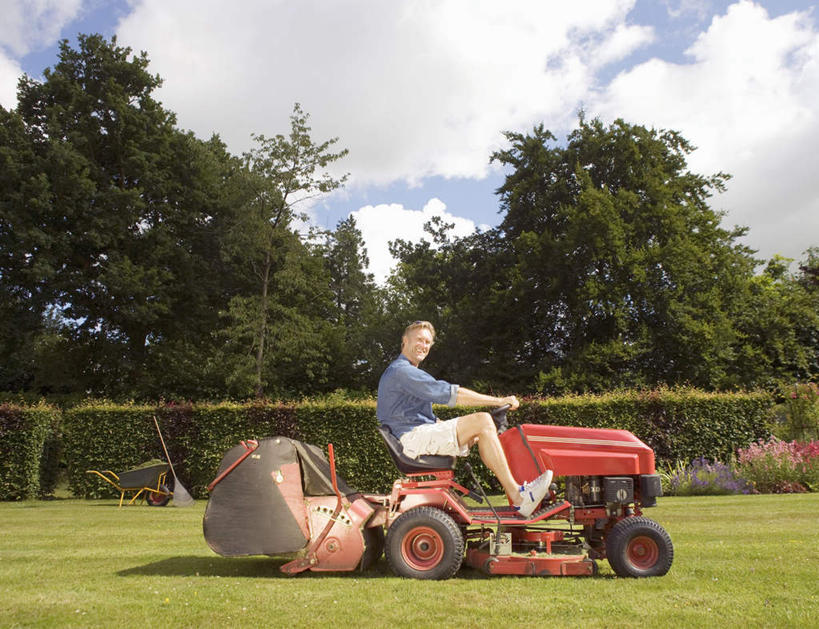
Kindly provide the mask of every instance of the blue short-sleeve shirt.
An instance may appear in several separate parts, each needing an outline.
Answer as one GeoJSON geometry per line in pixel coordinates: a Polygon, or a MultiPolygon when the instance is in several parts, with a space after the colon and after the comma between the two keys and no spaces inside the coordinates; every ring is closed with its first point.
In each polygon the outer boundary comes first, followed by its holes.
{"type": "Polygon", "coordinates": [[[381,424],[387,426],[397,438],[421,424],[437,422],[432,410],[432,404],[445,404],[449,406],[455,406],[459,386],[441,380],[437,380],[426,372],[412,365],[408,358],[402,354],[387,367],[379,382],[377,401],[377,416],[381,424]]]}

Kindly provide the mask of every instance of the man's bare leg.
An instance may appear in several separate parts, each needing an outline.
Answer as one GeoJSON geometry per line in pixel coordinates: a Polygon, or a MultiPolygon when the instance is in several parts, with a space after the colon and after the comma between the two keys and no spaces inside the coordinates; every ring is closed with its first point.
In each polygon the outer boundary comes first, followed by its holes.
{"type": "Polygon", "coordinates": [[[477,440],[480,455],[482,460],[495,475],[501,483],[506,494],[514,505],[519,505],[522,501],[518,484],[512,474],[497,434],[497,430],[490,414],[485,412],[480,412],[460,417],[457,424],[457,433],[459,445],[472,445],[477,440]]]}

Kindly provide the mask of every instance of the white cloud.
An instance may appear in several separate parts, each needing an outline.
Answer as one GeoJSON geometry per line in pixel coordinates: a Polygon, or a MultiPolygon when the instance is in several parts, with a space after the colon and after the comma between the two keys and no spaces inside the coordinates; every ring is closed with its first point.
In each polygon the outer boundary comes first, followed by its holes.
{"type": "Polygon", "coordinates": [[[662,0],[666,8],[668,15],[673,18],[680,18],[693,13],[698,20],[704,20],[711,10],[710,0],[676,0],[676,3],[672,0],[662,0]]]}
{"type": "Polygon", "coordinates": [[[60,36],[62,29],[78,15],[83,0],[4,0],[2,4],[2,20],[0,20],[0,46],[9,50],[12,55],[20,57],[32,51],[52,45],[60,36]]]}
{"type": "Polygon", "coordinates": [[[23,73],[19,59],[29,53],[52,45],[60,36],[62,29],[76,17],[81,8],[82,0],[3,0],[2,4],[0,24],[0,104],[7,109],[15,108],[17,104],[16,92],[18,80],[23,73]]]}
{"type": "Polygon", "coordinates": [[[117,30],[122,43],[150,53],[152,69],[166,80],[159,97],[179,115],[179,124],[203,136],[218,131],[234,151],[247,149],[251,132],[271,134],[283,131],[294,100],[311,113],[316,138],[336,137],[351,151],[342,168],[352,173],[351,185],[383,184],[397,180],[416,182],[427,176],[480,177],[487,173],[489,153],[502,142],[501,130],[526,127],[543,118],[570,127],[580,101],[595,80],[594,69],[623,57],[652,37],[651,28],[627,25],[626,16],[633,2],[597,0],[574,4],[536,0],[504,4],[493,0],[409,0],[401,2],[374,0],[274,2],[262,0],[228,4],[214,0],[138,0],[117,30]]]}
{"type": "Polygon", "coordinates": [[[17,102],[16,91],[18,79],[22,74],[22,70],[17,62],[9,58],[0,51],[0,105],[7,109],[12,109],[16,108],[17,102]]]}
{"type": "MultiPolygon", "coordinates": [[[[626,17],[634,1],[594,0],[572,4],[531,0],[503,4],[493,0],[421,0],[278,1],[259,0],[228,4],[212,0],[135,0],[130,14],[116,29],[121,43],[150,53],[151,69],[166,80],[158,98],[178,115],[179,125],[205,137],[217,131],[235,153],[249,149],[251,133],[285,133],[293,103],[299,101],[311,116],[314,140],[339,136],[338,147],[350,148],[350,155],[338,164],[338,173],[349,172],[348,190],[402,180],[415,185],[428,176],[479,178],[489,173],[488,156],[503,144],[502,130],[528,128],[535,122],[548,119],[552,128],[571,128],[579,104],[596,79],[595,70],[623,58],[654,38],[651,27],[628,25],[626,17]]],[[[391,265],[386,242],[399,237],[418,238],[435,204],[431,201],[422,212],[395,205],[366,206],[355,213],[369,250],[372,272],[383,281],[391,265]]],[[[472,221],[449,215],[462,234],[474,230],[472,221]]]]}
{"type": "Polygon", "coordinates": [[[377,282],[382,283],[388,276],[394,262],[389,252],[389,241],[400,239],[415,243],[425,240],[430,241],[429,233],[424,232],[423,225],[436,216],[441,217],[445,223],[455,224],[451,232],[454,236],[467,236],[476,230],[476,224],[468,219],[451,215],[446,210],[446,205],[437,198],[431,198],[420,211],[406,208],[399,204],[386,204],[365,206],[351,213],[354,218],[366,244],[370,264],[369,268],[377,282]]]}
{"type": "Polygon", "coordinates": [[[687,52],[692,62],[680,65],[654,59],[618,75],[588,108],[589,113],[600,113],[605,120],[620,116],[633,122],[678,130],[699,149],[688,159],[692,170],[706,175],[722,170],[733,175],[728,192],[712,199],[714,208],[727,210],[726,224],[748,225],[751,229],[745,241],[766,258],[777,252],[797,259],[808,246],[819,244],[819,191],[814,184],[819,167],[819,118],[815,112],[819,96],[819,36],[809,12],[793,13],[772,19],[764,8],[746,0],[730,6],[725,15],[716,17],[687,52]]]}

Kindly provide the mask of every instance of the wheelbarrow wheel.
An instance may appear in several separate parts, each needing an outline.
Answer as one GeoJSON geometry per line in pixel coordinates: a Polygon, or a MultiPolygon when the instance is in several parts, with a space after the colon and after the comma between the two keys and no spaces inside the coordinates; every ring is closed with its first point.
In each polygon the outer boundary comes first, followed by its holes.
{"type": "Polygon", "coordinates": [[[146,493],[146,501],[149,506],[158,507],[166,506],[170,500],[171,496],[169,491],[166,485],[159,485],[159,491],[148,490],[146,493]]]}
{"type": "Polygon", "coordinates": [[[447,579],[453,576],[459,569],[463,560],[464,540],[460,528],[450,516],[438,508],[428,507],[419,507],[410,510],[399,516],[387,531],[385,553],[392,570],[399,576],[411,578],[433,580],[447,579]]]}

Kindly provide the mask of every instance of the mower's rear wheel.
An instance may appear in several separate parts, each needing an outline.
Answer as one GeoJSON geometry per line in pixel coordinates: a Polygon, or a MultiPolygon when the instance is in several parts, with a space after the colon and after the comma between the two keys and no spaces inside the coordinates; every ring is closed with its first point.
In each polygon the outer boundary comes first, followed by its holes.
{"type": "Polygon", "coordinates": [[[169,490],[165,485],[159,485],[159,491],[154,491],[148,490],[145,495],[146,501],[149,506],[161,507],[167,505],[171,497],[169,490]]]}
{"type": "Polygon", "coordinates": [[[673,545],[667,532],[659,523],[644,517],[629,517],[619,521],[606,536],[606,552],[609,563],[617,575],[623,577],[640,577],[661,576],[667,573],[673,561],[673,545]]]}
{"type": "Polygon", "coordinates": [[[399,576],[420,579],[438,580],[451,578],[458,570],[463,560],[464,550],[464,540],[460,529],[454,520],[442,510],[431,507],[419,507],[410,510],[398,517],[389,528],[387,533],[385,553],[392,570],[399,576]]]}

